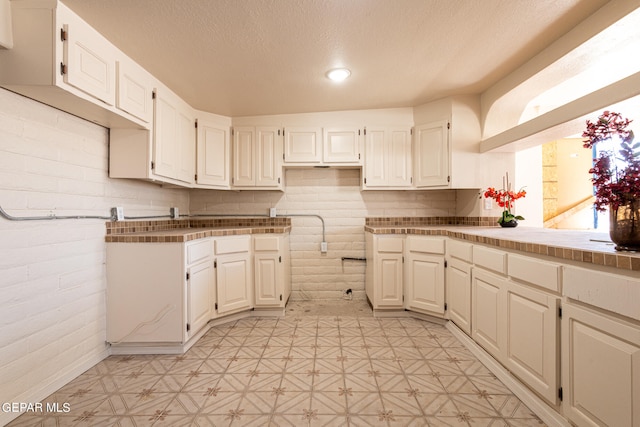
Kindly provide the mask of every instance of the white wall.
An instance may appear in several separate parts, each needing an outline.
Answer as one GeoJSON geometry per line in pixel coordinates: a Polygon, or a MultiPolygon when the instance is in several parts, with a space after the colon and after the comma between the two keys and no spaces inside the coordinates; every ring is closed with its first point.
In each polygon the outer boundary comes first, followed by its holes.
{"type": "Polygon", "coordinates": [[[515,158],[516,166],[515,171],[514,190],[518,190],[524,188],[527,193],[525,198],[518,200],[516,203],[515,213],[524,217],[526,221],[521,221],[518,225],[532,227],[542,227],[544,220],[543,215],[542,160],[542,146],[536,146],[516,153],[515,158]]]}
{"type": "Polygon", "coordinates": [[[240,192],[193,190],[191,194],[191,213],[196,214],[221,214],[244,213],[267,214],[269,208],[276,207],[278,214],[312,214],[321,216],[325,219],[328,250],[326,254],[320,253],[322,226],[319,219],[312,217],[293,217],[291,235],[292,277],[293,299],[311,298],[326,299],[340,298],[344,289],[351,288],[354,292],[354,298],[364,298],[364,263],[356,261],[342,261],[341,257],[365,257],[364,226],[366,216],[456,216],[456,192],[451,190],[428,191],[359,191],[360,171],[353,169],[288,169],[285,176],[286,192],[266,191],[252,191],[240,192]]]}
{"type": "MultiPolygon", "coordinates": [[[[72,220],[12,222],[0,217],[0,402],[37,402],[105,356],[105,220],[72,220]]],[[[126,215],[165,214],[171,205],[187,212],[189,198],[188,191],[164,189],[156,185],[127,180],[111,180],[107,178],[108,130],[88,122],[4,90],[0,88],[0,206],[12,216],[69,215],[109,215],[110,206],[124,206],[126,215]]],[[[0,426],[12,415],[0,412],[0,426]]]]}

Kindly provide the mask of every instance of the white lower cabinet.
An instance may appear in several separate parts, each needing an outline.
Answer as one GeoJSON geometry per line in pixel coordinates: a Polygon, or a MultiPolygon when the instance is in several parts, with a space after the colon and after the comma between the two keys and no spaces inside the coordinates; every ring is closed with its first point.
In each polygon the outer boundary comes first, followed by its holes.
{"type": "Polygon", "coordinates": [[[205,326],[211,316],[211,299],[214,295],[213,248],[211,238],[185,243],[107,243],[107,340],[115,348],[135,345],[152,346],[158,352],[158,345],[170,352],[183,351],[185,344],[205,326]]]}
{"type": "Polygon", "coordinates": [[[202,238],[183,243],[107,243],[107,340],[112,346],[113,354],[148,353],[183,353],[201,336],[210,320],[222,316],[248,311],[254,307],[273,308],[284,308],[291,292],[289,243],[289,235],[266,234],[257,236],[245,235],[202,238]]]}
{"type": "Polygon", "coordinates": [[[216,238],[215,243],[217,290],[217,314],[228,314],[253,307],[253,270],[251,264],[251,235],[244,235],[221,238],[216,238]]]}
{"type": "Polygon", "coordinates": [[[193,266],[187,268],[187,336],[190,337],[204,327],[211,318],[211,302],[215,302],[215,276],[212,261],[209,259],[193,266]]]}
{"type": "Polygon", "coordinates": [[[447,313],[448,318],[452,321],[464,332],[468,335],[471,335],[471,280],[471,276],[473,256],[473,246],[471,243],[455,239],[448,239],[446,243],[446,254],[447,262],[445,287],[446,289],[447,313]]]}
{"type": "Polygon", "coordinates": [[[444,315],[445,309],[444,253],[445,249],[445,237],[415,236],[406,236],[405,284],[405,308],[435,315],[440,317],[444,315]]]}
{"type": "Polygon", "coordinates": [[[269,308],[273,307],[282,308],[284,307],[291,293],[289,242],[288,236],[257,236],[253,236],[254,252],[255,303],[255,308],[265,307],[269,308]]]}
{"type": "Polygon", "coordinates": [[[446,278],[447,308],[449,319],[455,323],[459,328],[467,334],[471,336],[471,264],[454,258],[447,261],[446,278]]]}
{"type": "Polygon", "coordinates": [[[506,334],[504,358],[504,363],[507,368],[547,401],[555,406],[558,402],[559,376],[559,318],[558,311],[560,304],[560,297],[526,286],[522,286],[509,280],[506,291],[506,316],[503,320],[506,326],[506,334]]]}
{"type": "Polygon", "coordinates": [[[385,235],[378,236],[366,232],[366,249],[367,263],[365,275],[366,294],[374,309],[403,309],[403,277],[404,247],[404,237],[385,235]]]}
{"type": "Polygon", "coordinates": [[[562,339],[563,412],[569,420],[579,426],[601,426],[634,427],[640,426],[640,328],[638,324],[569,302],[563,305],[562,339]]]}
{"type": "Polygon", "coordinates": [[[518,284],[502,276],[474,267],[472,273],[472,338],[525,384],[552,405],[557,405],[559,382],[559,322],[558,311],[560,304],[560,297],[531,287],[518,284]]]}
{"type": "Polygon", "coordinates": [[[507,279],[478,268],[472,268],[472,302],[471,306],[472,316],[472,338],[499,361],[503,360],[502,356],[506,343],[506,299],[507,279]]]}

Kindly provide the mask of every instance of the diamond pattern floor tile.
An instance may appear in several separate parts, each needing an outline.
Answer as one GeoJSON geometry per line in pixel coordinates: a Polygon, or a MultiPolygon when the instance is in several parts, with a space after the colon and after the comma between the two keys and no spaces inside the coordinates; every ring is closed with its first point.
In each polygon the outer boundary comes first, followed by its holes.
{"type": "Polygon", "coordinates": [[[247,318],[220,325],[211,330],[184,355],[111,356],[46,398],[44,402],[69,403],[70,413],[25,414],[10,423],[8,427],[29,426],[227,426],[334,426],[539,426],[544,424],[441,325],[411,318],[374,318],[368,305],[363,301],[329,302],[289,302],[285,318],[247,318]]]}

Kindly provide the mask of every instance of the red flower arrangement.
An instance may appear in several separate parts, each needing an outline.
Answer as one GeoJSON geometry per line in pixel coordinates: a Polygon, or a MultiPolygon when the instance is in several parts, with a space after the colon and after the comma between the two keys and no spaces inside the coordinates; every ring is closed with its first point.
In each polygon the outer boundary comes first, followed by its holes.
{"type": "Polygon", "coordinates": [[[503,189],[497,190],[493,187],[489,187],[484,193],[484,197],[494,199],[499,207],[503,208],[502,216],[498,219],[498,223],[502,224],[505,223],[510,223],[516,220],[524,220],[525,218],[519,215],[515,215],[511,213],[511,209],[514,207],[515,201],[526,196],[526,192],[523,188],[517,192],[511,191],[511,185],[508,178],[508,174],[507,173],[503,179],[503,189]]]}
{"type": "Polygon", "coordinates": [[[582,135],[585,148],[591,149],[598,144],[610,141],[617,147],[601,150],[600,154],[595,158],[593,166],[589,171],[592,175],[591,180],[594,186],[596,201],[594,205],[597,210],[604,212],[608,206],[615,211],[621,206],[627,205],[640,199],[640,143],[633,144],[634,136],[633,131],[628,129],[631,120],[623,118],[620,113],[604,111],[595,123],[587,120],[585,130],[582,135]],[[613,140],[615,136],[619,141],[613,140]]]}

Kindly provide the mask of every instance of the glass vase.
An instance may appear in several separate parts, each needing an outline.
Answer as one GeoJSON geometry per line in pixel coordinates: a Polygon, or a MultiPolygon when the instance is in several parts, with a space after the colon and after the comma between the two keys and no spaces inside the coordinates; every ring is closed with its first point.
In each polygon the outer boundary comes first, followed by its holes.
{"type": "Polygon", "coordinates": [[[640,201],[633,201],[628,204],[620,206],[616,209],[610,208],[610,239],[616,244],[615,249],[619,251],[640,251],[640,201]]]}

